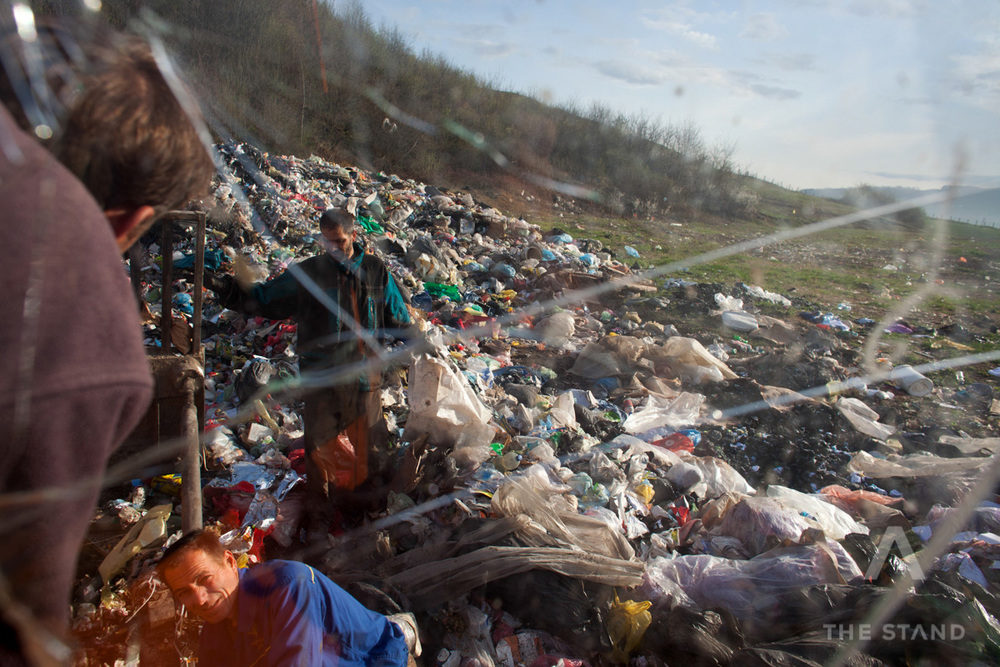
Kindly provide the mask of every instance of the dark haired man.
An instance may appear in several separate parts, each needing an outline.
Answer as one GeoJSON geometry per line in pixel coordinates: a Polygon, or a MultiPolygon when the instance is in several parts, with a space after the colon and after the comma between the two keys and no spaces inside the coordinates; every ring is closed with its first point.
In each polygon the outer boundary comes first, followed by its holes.
{"type": "Polygon", "coordinates": [[[420,653],[415,622],[411,613],[387,617],[370,611],[331,580],[308,565],[299,562],[274,560],[240,571],[235,556],[222,545],[216,532],[210,529],[187,534],[167,550],[157,566],[157,572],[177,601],[206,623],[202,630],[198,656],[199,664],[223,667],[227,665],[267,665],[273,667],[335,665],[339,667],[368,666],[401,666],[407,664],[410,650],[420,653]]]}
{"type": "Polygon", "coordinates": [[[0,489],[5,503],[0,530],[0,597],[6,598],[0,618],[0,664],[46,664],[68,658],[56,650],[65,634],[75,564],[93,512],[108,458],[144,414],[152,395],[152,383],[143,348],[137,308],[119,256],[150,224],[158,211],[178,207],[207,190],[214,167],[194,127],[157,68],[149,48],[134,38],[106,35],[92,45],[90,34],[62,26],[23,26],[24,44],[16,37],[5,39],[0,80],[0,232],[0,374],[0,489]],[[24,86],[39,58],[50,66],[43,79],[52,85],[45,94],[61,109],[50,154],[23,130],[36,130],[22,107],[39,89],[24,86]]]}
{"type": "Polygon", "coordinates": [[[386,265],[359,241],[355,217],[342,208],[330,208],[323,213],[319,222],[325,253],[303,260],[268,282],[242,287],[229,275],[211,276],[205,284],[218,293],[223,306],[246,313],[274,319],[295,318],[298,325],[298,347],[301,373],[323,383],[323,376],[331,378],[328,384],[305,394],[304,421],[307,479],[307,538],[322,545],[330,522],[330,491],[337,490],[342,501],[348,504],[371,491],[376,498],[382,491],[383,474],[388,474],[386,452],[388,433],[381,406],[382,370],[378,360],[377,338],[388,336],[401,340],[407,338],[410,319],[404,299],[386,265]]]}

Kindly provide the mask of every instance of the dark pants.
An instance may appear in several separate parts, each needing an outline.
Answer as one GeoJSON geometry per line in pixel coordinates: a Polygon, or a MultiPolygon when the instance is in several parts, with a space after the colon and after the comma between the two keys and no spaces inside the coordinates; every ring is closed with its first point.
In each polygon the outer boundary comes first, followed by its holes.
{"type": "Polygon", "coordinates": [[[380,386],[368,391],[360,391],[356,385],[319,390],[306,396],[303,415],[306,461],[307,531],[314,532],[327,529],[335,506],[344,514],[352,514],[386,492],[384,478],[388,473],[388,428],[382,413],[380,386]]]}

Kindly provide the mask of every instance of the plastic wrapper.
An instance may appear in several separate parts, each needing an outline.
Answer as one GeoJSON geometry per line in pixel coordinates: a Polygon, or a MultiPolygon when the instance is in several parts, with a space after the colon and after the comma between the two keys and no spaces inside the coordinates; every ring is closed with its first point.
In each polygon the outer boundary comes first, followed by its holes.
{"type": "Polygon", "coordinates": [[[258,491],[255,495],[244,517],[241,528],[246,528],[250,526],[256,527],[266,531],[274,526],[278,516],[278,502],[276,498],[267,492],[262,491],[258,491]]]}
{"type": "Polygon", "coordinates": [[[765,618],[773,603],[773,597],[797,588],[821,583],[847,583],[862,577],[862,573],[850,555],[836,542],[828,540],[820,543],[773,550],[746,561],[734,560],[707,555],[685,555],[671,559],[657,558],[647,563],[647,577],[662,596],[672,598],[674,603],[686,606],[695,605],[704,609],[724,608],[741,620],[765,618]]]}
{"type": "Polygon", "coordinates": [[[575,334],[575,319],[572,313],[565,311],[560,311],[536,322],[534,329],[545,343],[557,348],[565,346],[575,334]]]}
{"type": "Polygon", "coordinates": [[[680,458],[685,463],[697,467],[701,474],[702,480],[687,491],[703,498],[717,498],[727,493],[732,492],[750,495],[755,493],[755,490],[737,470],[721,459],[714,457],[699,457],[683,454],[680,458]]]}
{"type": "Polygon", "coordinates": [[[743,300],[738,298],[725,295],[721,293],[715,293],[714,298],[721,311],[727,311],[744,312],[744,307],[743,300]]]}
{"type": "MultiPolygon", "coordinates": [[[[953,526],[955,531],[971,531],[977,533],[991,533],[1000,534],[1000,507],[990,506],[980,506],[975,509],[973,514],[964,525],[953,526]]],[[[926,516],[926,522],[934,531],[941,526],[951,523],[949,520],[958,513],[956,509],[936,505],[929,510],[926,516]]]]}
{"type": "Polygon", "coordinates": [[[453,455],[461,466],[482,463],[490,454],[489,446],[495,429],[490,425],[491,413],[475,394],[463,376],[449,364],[437,357],[422,354],[412,365],[409,378],[409,399],[410,411],[403,434],[403,440],[412,440],[425,433],[431,443],[453,447],[453,455]]]}
{"type": "Polygon", "coordinates": [[[841,397],[835,405],[838,410],[852,425],[858,432],[883,441],[896,431],[895,427],[877,422],[879,415],[860,400],[855,398],[841,397]]]}
{"type": "Polygon", "coordinates": [[[249,454],[235,443],[235,439],[230,430],[222,426],[205,432],[205,445],[208,451],[208,455],[214,467],[221,468],[228,468],[238,461],[249,459],[249,454]]]}
{"type": "Polygon", "coordinates": [[[755,497],[745,497],[727,511],[716,531],[721,535],[738,539],[751,554],[755,555],[763,553],[787,541],[797,542],[803,531],[809,528],[809,524],[793,510],[771,498],[755,497]]]}
{"type": "Polygon", "coordinates": [[[626,432],[637,435],[645,440],[652,440],[698,422],[701,408],[704,401],[704,395],[684,392],[673,399],[665,399],[655,395],[650,395],[645,406],[627,417],[623,425],[626,432]]]}
{"type": "Polygon", "coordinates": [[[945,458],[927,454],[904,456],[890,456],[884,459],[878,458],[864,451],[855,454],[848,464],[847,471],[858,473],[868,477],[877,479],[891,477],[916,478],[977,470],[987,465],[992,459],[988,458],[945,458]]]}
{"type": "Polygon", "coordinates": [[[511,517],[523,514],[528,516],[543,527],[553,537],[588,552],[614,558],[632,559],[635,553],[622,534],[609,528],[602,520],[580,515],[567,495],[568,487],[552,485],[542,466],[533,465],[523,474],[498,487],[490,506],[497,515],[511,517]]]}
{"type": "Polygon", "coordinates": [[[275,519],[274,529],[270,536],[280,545],[287,549],[297,537],[304,513],[304,498],[302,494],[292,494],[279,501],[277,507],[277,515],[275,519]]]}
{"type": "Polygon", "coordinates": [[[663,365],[670,369],[675,369],[684,364],[691,364],[699,366],[714,367],[720,371],[724,379],[734,379],[738,377],[729,367],[711,354],[701,343],[694,339],[678,336],[672,336],[660,347],[651,349],[650,353],[654,358],[657,366],[663,365]]]}
{"type": "MultiPolygon", "coordinates": [[[[459,556],[413,565],[409,563],[399,572],[383,579],[386,584],[397,588],[406,595],[414,611],[429,609],[457,598],[486,583],[536,569],[543,569],[577,579],[614,586],[633,587],[642,583],[643,563],[600,555],[593,552],[574,548],[558,547],[513,547],[487,546],[459,556]]],[[[607,527],[600,523],[601,530],[608,531],[607,527]]],[[[583,517],[594,523],[600,521],[583,517]]]]}
{"type": "Polygon", "coordinates": [[[872,491],[860,490],[852,490],[840,485],[830,485],[821,489],[820,493],[826,497],[827,501],[852,514],[857,514],[858,501],[865,501],[872,502],[887,506],[894,506],[902,503],[903,498],[895,498],[872,491]]]}
{"type": "Polygon", "coordinates": [[[620,600],[616,591],[613,602],[607,618],[607,629],[613,645],[612,659],[619,663],[627,663],[631,653],[641,642],[644,634],[652,622],[652,616],[649,610],[652,602],[646,601],[620,600]]]}
{"type": "Polygon", "coordinates": [[[830,538],[836,540],[842,539],[851,533],[869,534],[869,528],[855,521],[848,513],[826,501],[823,495],[806,494],[789,488],[777,485],[770,485],[767,490],[767,496],[796,511],[805,514],[815,527],[820,528],[830,538]]]}

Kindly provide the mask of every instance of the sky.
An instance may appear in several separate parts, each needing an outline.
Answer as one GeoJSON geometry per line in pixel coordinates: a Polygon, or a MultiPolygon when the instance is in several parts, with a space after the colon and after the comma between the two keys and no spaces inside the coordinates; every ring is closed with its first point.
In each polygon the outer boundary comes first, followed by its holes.
{"type": "Polygon", "coordinates": [[[396,27],[419,53],[425,49],[508,90],[528,94],[549,103],[587,107],[596,102],[627,114],[643,114],[665,124],[693,123],[711,145],[731,145],[737,165],[758,176],[791,188],[850,187],[861,183],[931,189],[953,184],[1000,187],[1000,0],[753,0],[722,2],[703,1],[585,0],[364,0],[363,7],[375,25],[396,27]]]}

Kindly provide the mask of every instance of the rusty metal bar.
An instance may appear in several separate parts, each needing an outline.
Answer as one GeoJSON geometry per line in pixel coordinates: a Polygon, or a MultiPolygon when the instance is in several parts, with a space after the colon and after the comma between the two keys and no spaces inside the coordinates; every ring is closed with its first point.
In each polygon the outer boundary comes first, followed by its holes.
{"type": "Polygon", "coordinates": [[[201,336],[203,293],[203,282],[206,235],[206,217],[205,213],[199,213],[196,226],[196,244],[195,267],[193,291],[193,307],[191,353],[200,363],[202,360],[201,336]]]}
{"type": "Polygon", "coordinates": [[[172,332],[173,328],[172,309],[172,281],[173,227],[169,218],[165,216],[162,222],[161,247],[161,269],[162,284],[161,295],[161,315],[160,319],[161,335],[161,353],[170,354],[172,350],[172,332]]]}
{"type": "Polygon", "coordinates": [[[127,255],[129,262],[129,271],[131,286],[138,305],[142,300],[141,289],[141,263],[142,249],[139,243],[134,243],[127,251],[127,255]]]}

